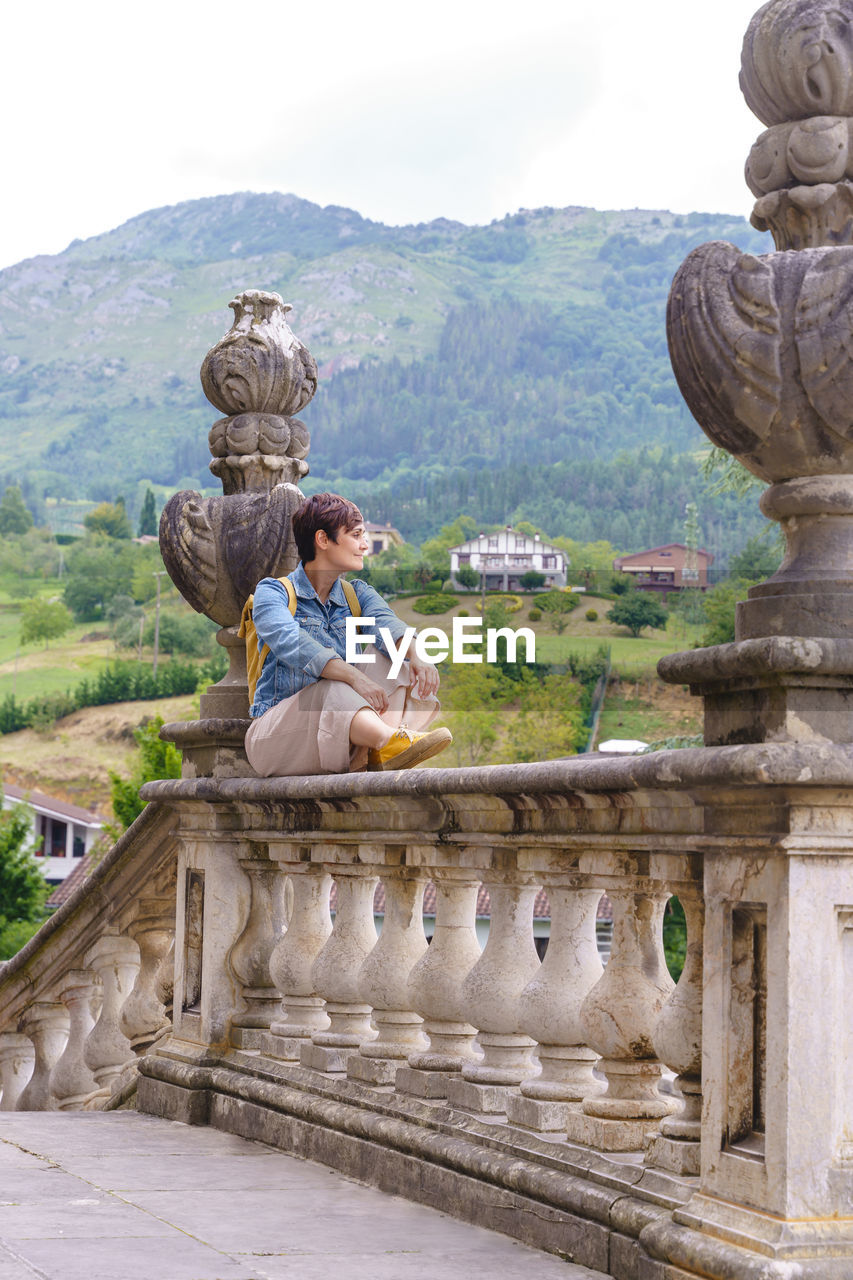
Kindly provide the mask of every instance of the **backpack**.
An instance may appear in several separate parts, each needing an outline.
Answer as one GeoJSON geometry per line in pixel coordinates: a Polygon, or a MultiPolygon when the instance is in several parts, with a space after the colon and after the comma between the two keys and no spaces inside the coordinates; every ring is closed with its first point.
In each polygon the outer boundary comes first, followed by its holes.
{"type": "MultiPolygon", "coordinates": [[[[252,593],[247,600],[242,612],[238,636],[245,639],[250,707],[254,701],[256,687],[270,649],[265,643],[259,651],[257,633],[253,619],[254,596],[252,593]]],[[[351,614],[355,617],[361,617],[362,611],[355,589],[349,581],[341,580],[343,589],[351,614]]],[[[288,577],[283,577],[277,580],[285,587],[288,599],[288,607],[291,614],[295,616],[297,601],[296,590],[288,577]]]]}

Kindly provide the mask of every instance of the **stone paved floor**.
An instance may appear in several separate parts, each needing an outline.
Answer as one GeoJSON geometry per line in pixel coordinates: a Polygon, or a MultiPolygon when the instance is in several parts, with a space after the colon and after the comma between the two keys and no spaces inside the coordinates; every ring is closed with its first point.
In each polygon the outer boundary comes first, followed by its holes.
{"type": "Polygon", "coordinates": [[[129,1112],[101,1113],[0,1113],[0,1280],[267,1280],[475,1280],[514,1280],[531,1273],[538,1280],[604,1280],[601,1274],[530,1249],[507,1238],[363,1186],[325,1168],[238,1137],[129,1112]]]}

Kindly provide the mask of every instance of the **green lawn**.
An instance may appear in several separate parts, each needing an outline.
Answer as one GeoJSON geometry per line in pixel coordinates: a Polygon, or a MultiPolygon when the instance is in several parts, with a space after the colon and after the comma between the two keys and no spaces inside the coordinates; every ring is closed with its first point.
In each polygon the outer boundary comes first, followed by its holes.
{"type": "Polygon", "coordinates": [[[17,608],[0,606],[0,700],[13,693],[20,702],[39,694],[61,692],[74,687],[83,679],[106,667],[114,658],[112,641],[107,640],[83,641],[83,637],[105,628],[92,623],[75,624],[64,637],[51,643],[47,650],[42,643],[20,644],[20,614],[17,608]]]}

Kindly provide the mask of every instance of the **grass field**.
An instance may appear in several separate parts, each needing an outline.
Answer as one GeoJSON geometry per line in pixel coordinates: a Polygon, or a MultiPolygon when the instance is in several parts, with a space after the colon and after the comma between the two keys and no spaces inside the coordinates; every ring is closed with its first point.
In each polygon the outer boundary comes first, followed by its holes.
{"type": "Polygon", "coordinates": [[[103,629],[92,623],[75,624],[66,635],[46,648],[42,642],[20,645],[20,613],[15,607],[0,607],[0,700],[12,693],[21,702],[42,693],[53,693],[72,688],[81,680],[104,668],[116,657],[114,646],[103,629]]]}

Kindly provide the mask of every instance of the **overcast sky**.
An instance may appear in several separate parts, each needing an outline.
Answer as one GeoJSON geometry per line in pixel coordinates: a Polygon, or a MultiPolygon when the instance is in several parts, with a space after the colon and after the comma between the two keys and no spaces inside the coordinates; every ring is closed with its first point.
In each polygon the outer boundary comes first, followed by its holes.
{"type": "Polygon", "coordinates": [[[290,192],[322,204],[342,204],[391,224],[447,217],[480,224],[523,207],[578,205],[749,213],[752,201],[741,176],[747,151],[763,127],[743,104],[737,82],[742,37],[758,1],[636,0],[434,0],[418,7],[401,0],[255,0],[244,4],[214,0],[150,0],[123,6],[113,0],[7,5],[0,23],[4,50],[4,193],[0,215],[0,267],[104,231],[151,207],[241,190],[290,192]]]}

